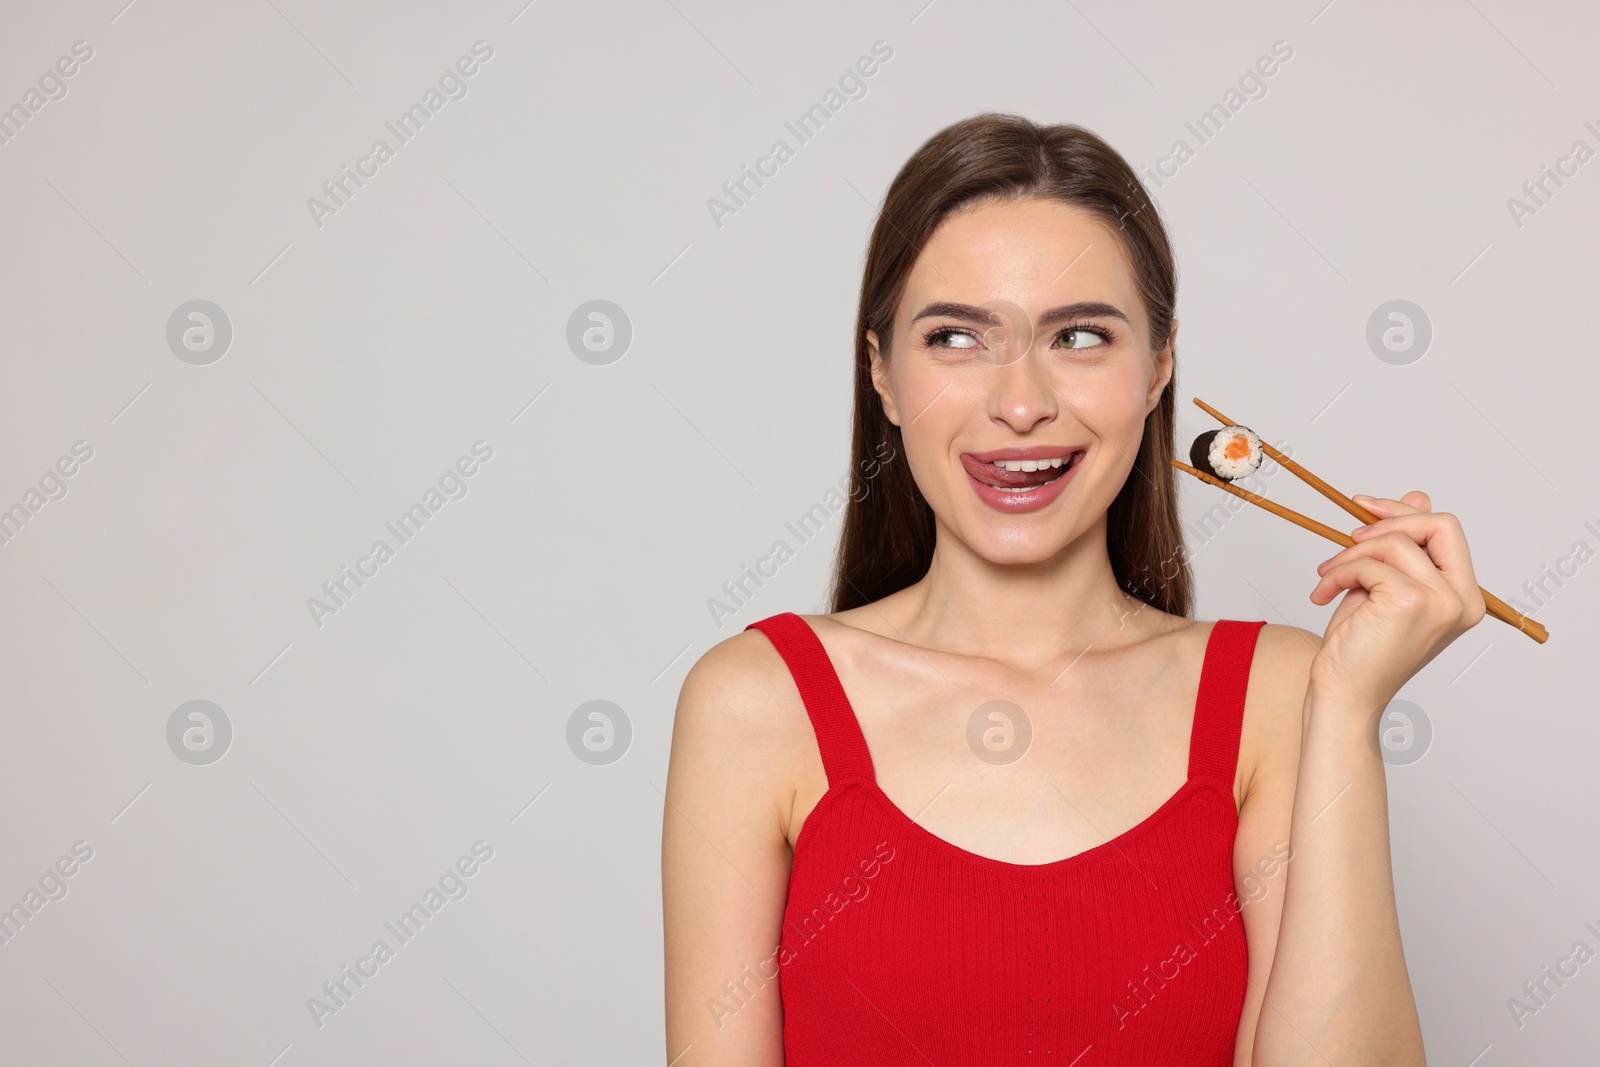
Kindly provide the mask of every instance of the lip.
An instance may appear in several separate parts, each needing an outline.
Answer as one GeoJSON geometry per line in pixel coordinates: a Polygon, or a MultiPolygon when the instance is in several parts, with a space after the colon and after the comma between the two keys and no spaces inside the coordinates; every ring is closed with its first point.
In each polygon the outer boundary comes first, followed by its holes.
{"type": "Polygon", "coordinates": [[[1007,448],[978,453],[962,453],[960,458],[974,492],[983,503],[1004,514],[1020,514],[1040,510],[1056,500],[1076,474],[1087,452],[1087,446],[1034,446],[1026,448],[1007,448]],[[1037,488],[1021,492],[1000,490],[982,481],[976,476],[981,465],[990,464],[997,460],[1035,460],[1072,456],[1075,452],[1080,454],[1061,476],[1037,488]]]}
{"type": "Polygon", "coordinates": [[[992,463],[998,460],[1026,460],[1049,459],[1068,456],[1074,452],[1085,450],[1086,446],[1056,445],[1037,446],[1005,448],[973,453],[964,453],[963,457],[969,455],[980,462],[992,463]]]}

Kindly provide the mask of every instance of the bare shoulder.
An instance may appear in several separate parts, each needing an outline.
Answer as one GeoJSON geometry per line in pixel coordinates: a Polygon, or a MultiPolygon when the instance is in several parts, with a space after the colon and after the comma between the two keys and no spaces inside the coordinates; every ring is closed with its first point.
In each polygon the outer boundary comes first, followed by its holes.
{"type": "Polygon", "coordinates": [[[661,862],[667,1037],[671,1049],[693,1049],[693,1064],[777,1064],[782,1062],[782,1008],[772,991],[732,997],[740,1017],[724,1030],[725,1014],[707,1010],[706,995],[731,976],[767,958],[779,942],[792,857],[785,831],[793,788],[786,739],[787,723],[805,714],[781,656],[761,631],[743,631],[717,643],[695,661],[682,685],[674,721],[662,819],[661,862]]]}
{"type": "Polygon", "coordinates": [[[684,731],[693,734],[697,740],[743,752],[789,733],[805,720],[803,704],[785,662],[767,637],[758,631],[745,631],[721,641],[703,654],[688,671],[681,689],[674,732],[684,731]]]}
{"type": "Polygon", "coordinates": [[[673,725],[668,787],[714,794],[717,802],[763,801],[762,807],[776,813],[778,829],[785,829],[810,727],[804,706],[785,662],[767,637],[758,631],[745,631],[721,641],[701,655],[688,672],[681,688],[673,725]]]}
{"type": "Polygon", "coordinates": [[[764,699],[778,695],[788,678],[786,667],[770,640],[758,631],[746,630],[718,642],[699,657],[687,674],[681,690],[680,702],[699,710],[707,705],[721,706],[720,718],[726,719],[751,714],[764,699]]]}
{"type": "Polygon", "coordinates": [[[1248,681],[1238,767],[1242,794],[1246,796],[1267,776],[1282,784],[1286,776],[1291,786],[1298,767],[1303,704],[1312,661],[1321,646],[1321,635],[1292,625],[1266,624],[1259,633],[1248,681]]]}
{"type": "Polygon", "coordinates": [[[1247,700],[1247,713],[1252,699],[1258,695],[1274,704],[1283,696],[1292,697],[1297,714],[1305,690],[1312,661],[1321,647],[1321,635],[1296,626],[1269,623],[1263,626],[1258,636],[1252,663],[1247,700]]]}

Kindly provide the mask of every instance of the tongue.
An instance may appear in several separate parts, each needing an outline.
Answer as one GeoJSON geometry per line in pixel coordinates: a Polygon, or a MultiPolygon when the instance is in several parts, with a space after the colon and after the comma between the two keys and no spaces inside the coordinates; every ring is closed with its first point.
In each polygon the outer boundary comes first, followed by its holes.
{"type": "Polygon", "coordinates": [[[1040,486],[1056,479],[1064,473],[1066,466],[1044,469],[1032,472],[1024,471],[1010,471],[992,464],[982,464],[982,480],[991,486],[1007,488],[1019,488],[1040,486]]]}

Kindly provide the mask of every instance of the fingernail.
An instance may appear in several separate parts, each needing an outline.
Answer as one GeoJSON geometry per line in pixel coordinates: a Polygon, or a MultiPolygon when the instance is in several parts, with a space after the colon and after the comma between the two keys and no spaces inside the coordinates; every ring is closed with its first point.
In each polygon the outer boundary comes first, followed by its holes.
{"type": "Polygon", "coordinates": [[[1356,494],[1351,498],[1354,500],[1361,503],[1370,503],[1374,502],[1374,498],[1364,494],[1356,494]]]}

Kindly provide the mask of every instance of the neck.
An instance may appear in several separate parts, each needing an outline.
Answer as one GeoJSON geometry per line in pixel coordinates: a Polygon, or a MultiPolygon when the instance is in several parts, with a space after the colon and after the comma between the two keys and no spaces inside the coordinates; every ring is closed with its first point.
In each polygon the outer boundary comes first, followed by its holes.
{"type": "Polygon", "coordinates": [[[1026,564],[996,564],[980,556],[940,523],[929,572],[906,590],[894,625],[904,639],[930,647],[1021,665],[1036,665],[1055,661],[1065,652],[1074,655],[1090,647],[1112,647],[1144,635],[1163,615],[1155,610],[1141,611],[1142,603],[1123,592],[1115,579],[1106,544],[1106,515],[1048,560],[1026,564]]]}

